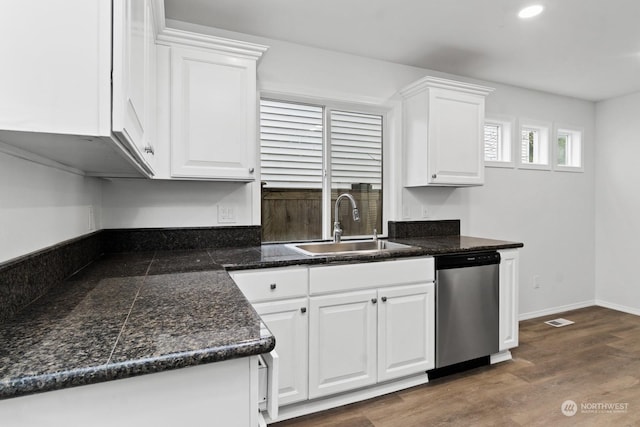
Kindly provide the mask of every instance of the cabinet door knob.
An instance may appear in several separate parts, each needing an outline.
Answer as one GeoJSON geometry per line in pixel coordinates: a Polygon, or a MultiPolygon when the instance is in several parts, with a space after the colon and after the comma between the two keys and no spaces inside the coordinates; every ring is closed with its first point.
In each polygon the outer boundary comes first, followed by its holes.
{"type": "Polygon", "coordinates": [[[386,302],[387,301],[387,297],[386,296],[382,296],[384,297],[381,297],[382,302],[386,302]]]}
{"type": "Polygon", "coordinates": [[[304,313],[302,314],[306,313],[307,309],[306,307],[301,307],[300,311],[302,312],[300,313],[304,313]]]}
{"type": "Polygon", "coordinates": [[[252,166],[250,169],[249,167],[249,172],[250,174],[254,173],[255,170],[252,166]]]}
{"type": "Polygon", "coordinates": [[[276,283],[271,283],[270,285],[270,289],[273,290],[275,290],[277,286],[276,283]]]}
{"type": "Polygon", "coordinates": [[[145,153],[149,154],[154,155],[154,150],[153,146],[149,145],[146,145],[144,148],[145,153]]]}
{"type": "Polygon", "coordinates": [[[437,174],[432,174],[431,178],[432,176],[432,179],[436,179],[437,178],[437,174]]]}
{"type": "Polygon", "coordinates": [[[374,305],[375,304],[377,303],[377,298],[372,298],[371,301],[374,305]]]}

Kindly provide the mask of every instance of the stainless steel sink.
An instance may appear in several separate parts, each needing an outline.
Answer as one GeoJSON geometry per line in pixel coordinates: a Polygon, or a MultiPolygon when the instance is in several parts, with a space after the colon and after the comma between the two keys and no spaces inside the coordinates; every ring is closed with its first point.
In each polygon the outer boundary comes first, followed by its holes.
{"type": "Polygon", "coordinates": [[[343,241],[338,243],[334,242],[303,243],[295,244],[286,245],[306,255],[314,256],[327,255],[350,254],[365,254],[390,251],[415,249],[415,247],[397,243],[390,242],[385,240],[366,240],[362,241],[343,241]]]}

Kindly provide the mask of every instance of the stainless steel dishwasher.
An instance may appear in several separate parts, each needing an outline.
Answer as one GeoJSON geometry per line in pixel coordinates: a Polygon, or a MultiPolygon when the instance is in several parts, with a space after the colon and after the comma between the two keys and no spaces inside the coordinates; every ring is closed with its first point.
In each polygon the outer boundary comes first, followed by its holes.
{"type": "Polygon", "coordinates": [[[435,260],[436,268],[436,368],[443,367],[497,353],[499,348],[499,272],[500,254],[494,251],[451,255],[437,256],[435,260]]]}

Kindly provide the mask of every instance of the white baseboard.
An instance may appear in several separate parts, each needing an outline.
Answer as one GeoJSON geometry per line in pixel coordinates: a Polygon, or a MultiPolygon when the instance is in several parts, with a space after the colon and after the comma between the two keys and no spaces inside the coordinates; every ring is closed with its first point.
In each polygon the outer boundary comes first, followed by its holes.
{"type": "Polygon", "coordinates": [[[522,321],[554,314],[572,310],[598,305],[595,300],[588,300],[582,302],[560,306],[553,307],[537,311],[525,313],[521,313],[519,316],[519,320],[522,321]]]}
{"type": "Polygon", "coordinates": [[[600,300],[595,300],[595,304],[599,306],[634,315],[640,316],[640,308],[626,306],[614,303],[604,301],[600,300]]]}
{"type": "Polygon", "coordinates": [[[640,316],[640,308],[627,306],[596,299],[596,300],[583,301],[583,302],[550,308],[533,312],[523,313],[519,315],[519,320],[522,321],[568,311],[594,306],[598,306],[626,313],[634,315],[640,316]]]}

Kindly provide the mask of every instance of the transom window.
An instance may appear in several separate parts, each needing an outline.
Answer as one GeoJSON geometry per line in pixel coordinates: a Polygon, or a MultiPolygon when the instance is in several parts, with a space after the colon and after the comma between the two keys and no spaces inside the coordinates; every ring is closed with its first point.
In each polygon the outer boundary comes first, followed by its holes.
{"type": "Polygon", "coordinates": [[[520,162],[520,167],[535,169],[550,169],[549,154],[549,133],[550,125],[525,122],[520,126],[520,148],[519,152],[520,162]]]}
{"type": "Polygon", "coordinates": [[[558,128],[557,133],[556,152],[555,156],[556,160],[556,170],[582,170],[582,132],[578,130],[563,128],[558,128]]]}
{"type": "Polygon", "coordinates": [[[262,195],[261,200],[263,241],[286,241],[330,238],[333,220],[333,205],[340,194],[349,193],[355,198],[360,212],[360,221],[354,221],[350,213],[351,209],[347,199],[341,204],[340,219],[345,236],[370,236],[375,228],[379,233],[382,229],[382,164],[383,114],[332,108],[328,106],[269,99],[261,99],[260,106],[261,181],[262,195]]]}
{"type": "Polygon", "coordinates": [[[512,120],[492,118],[486,118],[484,128],[484,157],[486,166],[509,167],[513,167],[512,148],[512,120]]]}

